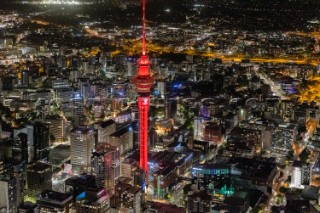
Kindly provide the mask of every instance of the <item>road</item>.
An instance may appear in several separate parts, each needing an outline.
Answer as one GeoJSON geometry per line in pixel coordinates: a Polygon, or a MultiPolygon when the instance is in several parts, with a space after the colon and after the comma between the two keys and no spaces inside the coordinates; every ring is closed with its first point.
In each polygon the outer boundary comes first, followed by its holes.
{"type": "Polygon", "coordinates": [[[285,95],[285,93],[280,87],[276,87],[275,84],[269,76],[260,69],[255,72],[259,77],[261,79],[267,84],[270,85],[271,89],[272,92],[277,96],[281,98],[281,100],[286,100],[290,99],[285,95]]]}
{"type": "MultiPolygon", "coordinates": [[[[255,56],[249,57],[241,53],[227,54],[223,54],[215,52],[210,51],[202,52],[196,51],[193,47],[189,45],[185,45],[185,48],[179,50],[174,46],[162,46],[149,41],[148,44],[148,51],[160,53],[175,53],[180,54],[195,55],[204,57],[215,58],[220,58],[224,62],[240,62],[245,59],[249,59],[250,62],[263,63],[286,63],[305,64],[309,64],[317,67],[320,62],[320,58],[311,55],[311,53],[307,54],[293,56],[283,57],[267,57],[255,56]]],[[[122,50],[117,49],[116,51],[112,52],[112,56],[118,54],[122,52],[129,54],[139,53],[141,50],[141,38],[134,39],[130,39],[118,41],[114,41],[114,44],[122,50]]],[[[107,36],[94,28],[84,27],[85,33],[90,37],[103,39],[107,39],[107,36]]],[[[315,38],[316,40],[320,39],[320,32],[312,32],[308,33],[302,32],[296,31],[298,32],[286,32],[287,35],[295,35],[311,37],[315,38]]],[[[66,28],[66,26],[54,23],[39,19],[32,19],[31,21],[38,24],[43,25],[51,25],[55,26],[59,28],[66,28]]],[[[209,35],[201,39],[205,39],[209,37],[209,35]]]]}
{"type": "MultiPolygon", "coordinates": [[[[171,53],[193,55],[211,58],[220,58],[224,62],[240,62],[243,60],[248,59],[252,62],[257,63],[287,63],[304,64],[308,64],[316,66],[320,63],[319,57],[310,56],[306,55],[302,55],[283,57],[267,57],[255,56],[249,57],[241,53],[229,54],[223,54],[216,52],[209,51],[205,52],[199,52],[192,48],[187,48],[178,50],[173,46],[163,46],[153,43],[149,40],[148,47],[148,51],[160,53],[160,54],[165,53],[171,53]]],[[[137,53],[141,51],[141,43],[140,39],[131,39],[129,40],[123,41],[119,47],[121,47],[122,51],[126,53],[131,54],[137,53]]],[[[98,35],[94,34],[96,36],[98,35]]]]}

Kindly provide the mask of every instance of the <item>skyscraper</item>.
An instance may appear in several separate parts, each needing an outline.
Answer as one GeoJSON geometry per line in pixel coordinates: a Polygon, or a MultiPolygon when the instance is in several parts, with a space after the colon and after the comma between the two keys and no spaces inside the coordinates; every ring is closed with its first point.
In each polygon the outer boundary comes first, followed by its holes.
{"type": "Polygon", "coordinates": [[[49,125],[41,122],[35,122],[34,127],[34,159],[36,160],[43,159],[47,159],[49,154],[48,147],[49,149],[49,139],[50,141],[49,134],[49,125]]]}
{"type": "Polygon", "coordinates": [[[96,213],[107,213],[109,212],[110,204],[110,197],[109,195],[104,188],[89,188],[84,191],[84,192],[77,196],[76,201],[76,212],[79,213],[85,213],[89,212],[96,213]]]}
{"type": "Polygon", "coordinates": [[[128,209],[133,210],[133,212],[141,212],[141,192],[138,188],[127,183],[125,183],[119,182],[115,187],[115,192],[111,199],[111,207],[119,209],[120,207],[128,209]]]}
{"type": "Polygon", "coordinates": [[[5,212],[12,213],[17,212],[18,207],[21,202],[21,192],[18,190],[20,189],[19,185],[19,181],[16,177],[8,175],[6,176],[0,176],[0,188],[1,192],[0,197],[0,210],[1,212],[5,212]]]}
{"type": "Polygon", "coordinates": [[[139,117],[140,141],[140,169],[147,174],[148,172],[148,113],[150,102],[150,90],[154,82],[154,80],[150,75],[149,71],[150,63],[146,54],[146,25],[145,12],[146,0],[142,0],[142,54],[139,63],[139,69],[138,74],[133,80],[133,82],[139,95],[138,99],[139,117]]]}
{"type": "Polygon", "coordinates": [[[91,161],[92,165],[91,170],[92,174],[96,177],[96,185],[99,187],[103,187],[109,190],[113,190],[117,180],[120,175],[120,152],[118,148],[113,146],[102,146],[98,148],[97,148],[96,152],[93,153],[91,161]]]}
{"type": "Polygon", "coordinates": [[[291,187],[294,188],[304,188],[304,186],[309,185],[310,181],[310,177],[311,169],[309,164],[308,163],[304,163],[301,161],[294,161],[292,166],[293,170],[292,169],[291,183],[291,187]]]}
{"type": "Polygon", "coordinates": [[[27,175],[28,195],[31,196],[36,196],[40,193],[45,190],[51,190],[52,186],[52,166],[44,163],[38,162],[37,162],[27,168],[27,175]]]}
{"type": "Polygon", "coordinates": [[[110,142],[110,135],[116,131],[116,124],[113,119],[112,121],[111,119],[106,121],[100,122],[98,122],[94,124],[95,129],[97,132],[97,140],[98,144],[105,144],[110,142]]]}
{"type": "Polygon", "coordinates": [[[95,144],[95,140],[94,133],[93,129],[92,129],[88,127],[77,127],[71,131],[71,163],[73,167],[73,172],[79,174],[83,172],[91,171],[88,169],[91,165],[91,154],[94,148],[95,144]]]}
{"type": "Polygon", "coordinates": [[[15,153],[15,156],[16,158],[18,154],[19,156],[19,158],[20,160],[28,163],[31,162],[32,159],[29,157],[28,150],[28,135],[24,133],[20,133],[16,136],[14,140],[13,153],[15,153]]]}
{"type": "Polygon", "coordinates": [[[49,124],[49,128],[51,143],[54,141],[64,141],[66,137],[66,123],[64,119],[62,117],[58,116],[50,116],[52,117],[47,117],[46,120],[49,124]]]}

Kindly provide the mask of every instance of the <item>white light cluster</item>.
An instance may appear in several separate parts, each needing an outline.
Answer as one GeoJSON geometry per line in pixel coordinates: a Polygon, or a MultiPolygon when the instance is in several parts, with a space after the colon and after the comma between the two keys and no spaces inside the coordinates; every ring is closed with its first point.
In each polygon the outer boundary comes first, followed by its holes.
{"type": "Polygon", "coordinates": [[[88,4],[92,4],[89,2],[81,2],[74,0],[41,0],[43,1],[38,2],[40,1],[22,1],[23,4],[40,4],[57,5],[77,5],[88,4]]]}

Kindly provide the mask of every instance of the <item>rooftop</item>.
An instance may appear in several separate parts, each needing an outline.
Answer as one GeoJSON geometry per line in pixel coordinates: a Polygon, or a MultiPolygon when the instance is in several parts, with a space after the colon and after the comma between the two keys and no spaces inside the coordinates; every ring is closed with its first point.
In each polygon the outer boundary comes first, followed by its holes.
{"type": "Polygon", "coordinates": [[[178,207],[178,206],[172,204],[168,204],[155,202],[151,202],[147,204],[151,206],[149,207],[152,209],[156,209],[158,212],[163,213],[185,213],[186,211],[186,209],[182,207],[178,207]]]}
{"type": "Polygon", "coordinates": [[[72,199],[72,195],[71,194],[67,194],[54,191],[50,190],[46,190],[44,191],[38,195],[39,198],[51,200],[61,202],[68,200],[71,200],[72,199]]]}
{"type": "Polygon", "coordinates": [[[241,172],[240,176],[244,177],[257,178],[264,181],[268,180],[269,176],[272,172],[276,166],[276,164],[275,163],[262,161],[256,159],[252,159],[239,157],[233,157],[229,159],[229,164],[233,167],[237,169],[241,170],[241,172]]]}
{"type": "Polygon", "coordinates": [[[109,120],[101,122],[96,123],[100,125],[100,127],[105,128],[115,123],[115,121],[111,119],[109,119],[109,120]]]}
{"type": "Polygon", "coordinates": [[[53,168],[49,165],[44,163],[38,162],[36,162],[36,163],[29,167],[28,170],[29,171],[33,171],[31,170],[38,172],[43,172],[47,170],[53,168]]]}
{"type": "Polygon", "coordinates": [[[87,126],[80,126],[78,127],[77,127],[71,130],[71,133],[84,134],[88,134],[93,133],[93,129],[87,126]]]}
{"type": "Polygon", "coordinates": [[[200,191],[198,192],[194,192],[191,194],[187,196],[190,198],[195,199],[200,198],[202,200],[206,200],[211,201],[212,199],[212,197],[205,191],[200,191]]]}
{"type": "Polygon", "coordinates": [[[114,137],[120,137],[127,133],[128,132],[132,130],[132,126],[130,125],[128,125],[118,130],[109,136],[114,137]]]}

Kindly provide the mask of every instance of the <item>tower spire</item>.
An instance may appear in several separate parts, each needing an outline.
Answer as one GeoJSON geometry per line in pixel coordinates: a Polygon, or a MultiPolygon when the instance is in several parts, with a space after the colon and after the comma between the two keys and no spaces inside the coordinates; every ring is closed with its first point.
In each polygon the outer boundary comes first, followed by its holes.
{"type": "Polygon", "coordinates": [[[142,54],[143,56],[146,55],[146,17],[145,19],[146,13],[145,15],[146,0],[142,0],[142,54]]]}
{"type": "Polygon", "coordinates": [[[149,71],[149,67],[150,63],[147,56],[146,55],[146,45],[147,47],[146,40],[146,4],[146,0],[142,0],[142,54],[140,58],[139,65],[139,71],[138,76],[148,76],[150,75],[149,71]]]}

